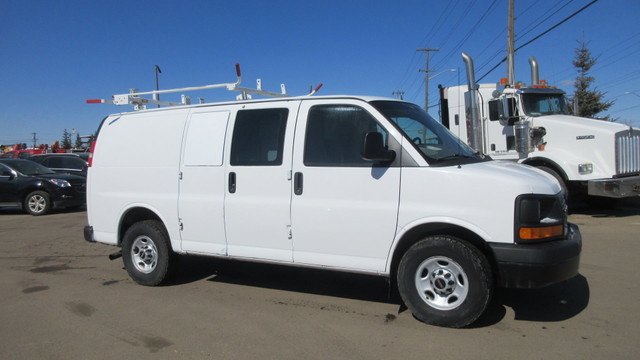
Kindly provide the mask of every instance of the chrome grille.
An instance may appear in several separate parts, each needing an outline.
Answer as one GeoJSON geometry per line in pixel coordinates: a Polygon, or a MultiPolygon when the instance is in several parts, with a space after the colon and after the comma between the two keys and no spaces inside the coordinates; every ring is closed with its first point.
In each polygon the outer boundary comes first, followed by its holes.
{"type": "Polygon", "coordinates": [[[616,135],[616,175],[622,175],[640,173],[640,131],[624,131],[616,135]]]}

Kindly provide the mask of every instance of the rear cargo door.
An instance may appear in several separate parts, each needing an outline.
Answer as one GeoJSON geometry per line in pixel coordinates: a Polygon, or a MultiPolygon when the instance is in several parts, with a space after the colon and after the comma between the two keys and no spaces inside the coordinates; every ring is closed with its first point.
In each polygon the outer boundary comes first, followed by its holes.
{"type": "Polygon", "coordinates": [[[179,175],[180,179],[179,198],[179,213],[183,251],[211,254],[226,254],[227,250],[224,227],[224,216],[223,212],[224,200],[225,169],[223,165],[223,157],[228,123],[230,115],[230,111],[211,111],[211,109],[196,109],[190,115],[183,141],[181,164],[179,175]]]}

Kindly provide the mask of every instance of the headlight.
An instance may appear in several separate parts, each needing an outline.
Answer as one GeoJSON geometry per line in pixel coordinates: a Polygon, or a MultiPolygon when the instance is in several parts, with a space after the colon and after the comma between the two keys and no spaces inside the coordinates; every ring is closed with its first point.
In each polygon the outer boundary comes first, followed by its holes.
{"type": "Polygon", "coordinates": [[[564,198],[564,193],[553,196],[537,195],[521,195],[516,199],[515,218],[515,241],[518,243],[527,243],[544,241],[557,239],[563,237],[567,215],[567,210],[564,198]]]}
{"type": "Polygon", "coordinates": [[[583,175],[585,174],[589,174],[593,172],[593,164],[589,163],[584,163],[586,164],[579,164],[578,166],[579,174],[583,175]]]}
{"type": "Polygon", "coordinates": [[[48,181],[60,187],[70,187],[71,185],[68,181],[61,179],[48,179],[48,181]]]}

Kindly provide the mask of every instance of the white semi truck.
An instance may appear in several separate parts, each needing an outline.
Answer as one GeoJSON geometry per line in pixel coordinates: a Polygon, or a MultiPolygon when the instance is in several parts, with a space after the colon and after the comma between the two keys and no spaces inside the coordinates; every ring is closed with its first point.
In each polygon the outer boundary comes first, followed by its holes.
{"type": "Polygon", "coordinates": [[[440,87],[442,123],[461,139],[466,140],[472,148],[495,159],[511,160],[536,167],[555,176],[565,188],[572,192],[602,197],[619,198],[638,196],[640,192],[640,129],[612,122],[573,116],[569,112],[563,91],[538,80],[538,65],[534,58],[530,57],[532,84],[528,86],[520,83],[510,86],[504,80],[497,84],[476,84],[472,58],[463,52],[463,59],[466,63],[468,86],[440,87]]]}

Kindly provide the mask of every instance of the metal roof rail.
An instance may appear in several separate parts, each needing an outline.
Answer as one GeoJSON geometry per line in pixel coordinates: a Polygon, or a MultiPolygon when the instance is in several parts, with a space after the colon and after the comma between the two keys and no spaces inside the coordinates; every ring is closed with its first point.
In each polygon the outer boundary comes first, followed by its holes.
{"type": "MultiPolygon", "coordinates": [[[[285,85],[281,83],[281,92],[277,93],[263,90],[262,87],[261,79],[257,79],[257,88],[255,89],[240,87],[242,80],[239,62],[236,65],[237,81],[232,83],[223,83],[200,86],[142,92],[138,92],[138,89],[130,89],[129,94],[123,94],[113,95],[113,100],[99,99],[88,99],[85,103],[109,103],[117,105],[130,105],[134,106],[134,110],[144,110],[148,104],[167,106],[189,105],[191,98],[187,96],[183,95],[180,103],[163,101],[157,100],[157,95],[171,93],[213,89],[218,88],[225,88],[229,91],[233,91],[240,92],[236,99],[239,100],[247,100],[251,99],[251,94],[277,98],[292,97],[286,93],[285,85]],[[142,98],[141,95],[153,95],[153,99],[142,98]]],[[[322,86],[322,83],[311,92],[308,96],[315,94],[322,86]]],[[[200,103],[205,101],[201,98],[200,103]]]]}

